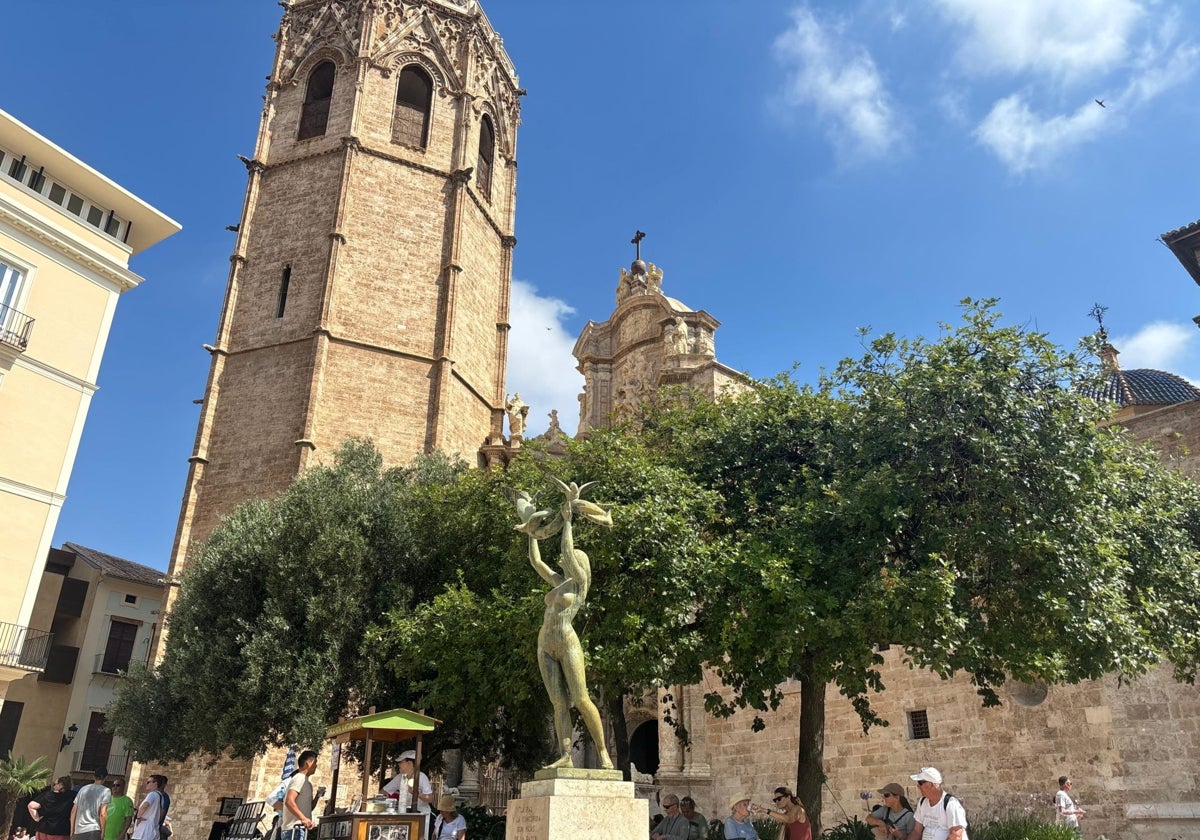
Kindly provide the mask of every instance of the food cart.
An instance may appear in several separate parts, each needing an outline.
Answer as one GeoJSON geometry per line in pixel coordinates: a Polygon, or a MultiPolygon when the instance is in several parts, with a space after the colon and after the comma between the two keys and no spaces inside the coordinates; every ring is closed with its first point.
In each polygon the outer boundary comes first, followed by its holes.
{"type": "Polygon", "coordinates": [[[414,762],[414,779],[420,779],[422,735],[433,730],[441,721],[407,709],[394,709],[339,722],[328,728],[326,735],[339,745],[351,741],[364,740],[364,768],[361,795],[355,798],[353,808],[337,814],[336,802],[338,769],[335,765],[331,789],[330,812],[320,818],[317,833],[318,840],[421,840],[429,835],[428,815],[416,813],[416,796],[412,797],[408,812],[386,811],[381,803],[369,801],[370,772],[372,744],[376,742],[394,743],[416,737],[416,758],[414,762]]]}

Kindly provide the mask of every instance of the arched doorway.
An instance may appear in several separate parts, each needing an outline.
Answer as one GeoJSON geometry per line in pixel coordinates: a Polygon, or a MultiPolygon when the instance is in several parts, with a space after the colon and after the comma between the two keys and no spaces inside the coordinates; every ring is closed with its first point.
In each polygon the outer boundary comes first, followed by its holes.
{"type": "Polygon", "coordinates": [[[630,738],[630,760],[638,772],[652,775],[656,774],[659,766],[658,720],[646,720],[635,728],[630,738]]]}

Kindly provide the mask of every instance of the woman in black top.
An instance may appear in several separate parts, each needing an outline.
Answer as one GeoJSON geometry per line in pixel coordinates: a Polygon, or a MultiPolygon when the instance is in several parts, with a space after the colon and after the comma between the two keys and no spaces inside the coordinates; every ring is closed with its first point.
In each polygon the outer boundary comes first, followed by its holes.
{"type": "Polygon", "coordinates": [[[71,777],[63,776],[54,781],[49,790],[40,793],[29,803],[28,810],[36,825],[38,840],[67,840],[71,833],[70,816],[76,793],[71,788],[71,777]]]}

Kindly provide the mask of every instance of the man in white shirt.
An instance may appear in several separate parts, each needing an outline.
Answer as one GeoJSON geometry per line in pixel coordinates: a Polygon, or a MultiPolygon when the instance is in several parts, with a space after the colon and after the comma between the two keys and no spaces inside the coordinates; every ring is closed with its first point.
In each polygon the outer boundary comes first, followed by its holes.
{"type": "Polygon", "coordinates": [[[297,759],[297,770],[289,780],[283,802],[280,836],[282,840],[304,840],[307,831],[315,828],[317,824],[312,818],[313,802],[313,789],[310,778],[316,769],[318,754],[312,750],[304,750],[297,759]]]}
{"type": "Polygon", "coordinates": [[[1082,834],[1078,818],[1086,813],[1078,808],[1077,804],[1071,796],[1072,783],[1068,776],[1061,776],[1058,781],[1060,788],[1055,797],[1058,824],[1064,825],[1073,828],[1077,835],[1082,834]]]}
{"type": "Polygon", "coordinates": [[[919,773],[910,777],[916,782],[921,794],[915,813],[915,823],[906,840],[969,840],[966,829],[967,825],[965,810],[958,798],[942,790],[943,778],[941,772],[932,767],[922,767],[919,773]]]}
{"type": "Polygon", "coordinates": [[[160,840],[160,832],[169,808],[170,800],[165,791],[168,778],[160,774],[154,774],[145,780],[146,794],[137,809],[133,834],[133,840],[160,840]]]}
{"type": "MultiPolygon", "coordinates": [[[[383,787],[382,791],[389,796],[398,796],[401,811],[408,811],[411,803],[412,781],[415,768],[416,753],[412,749],[402,753],[398,760],[398,774],[383,787]]],[[[431,784],[427,776],[422,771],[419,775],[419,783],[416,806],[416,812],[429,815],[432,811],[431,804],[434,798],[431,784]]]]}

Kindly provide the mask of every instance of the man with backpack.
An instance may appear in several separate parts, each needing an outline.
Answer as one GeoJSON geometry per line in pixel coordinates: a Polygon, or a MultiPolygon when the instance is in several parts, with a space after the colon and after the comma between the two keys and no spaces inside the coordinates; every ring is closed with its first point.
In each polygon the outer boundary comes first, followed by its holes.
{"type": "Polygon", "coordinates": [[[941,772],[932,767],[922,767],[919,773],[910,777],[916,782],[921,794],[915,813],[915,823],[906,840],[968,840],[966,812],[960,800],[942,789],[943,779],[941,772]]]}
{"type": "Polygon", "coordinates": [[[153,774],[144,781],[148,791],[137,809],[133,834],[133,840],[163,840],[165,823],[170,805],[170,797],[166,794],[167,777],[160,774],[153,774]]]}

